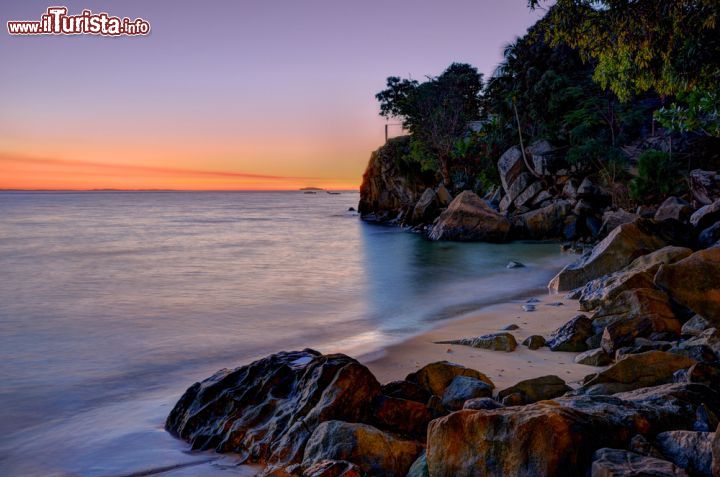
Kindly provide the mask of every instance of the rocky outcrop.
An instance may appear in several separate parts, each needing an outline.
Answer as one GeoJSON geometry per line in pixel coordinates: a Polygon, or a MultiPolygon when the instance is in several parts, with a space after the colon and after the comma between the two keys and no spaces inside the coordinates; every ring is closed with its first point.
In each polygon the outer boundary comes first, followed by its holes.
{"type": "Polygon", "coordinates": [[[659,249],[667,245],[666,241],[656,235],[652,229],[652,224],[643,219],[639,219],[634,222],[622,225],[616,228],[589,253],[577,261],[565,267],[548,285],[552,291],[567,291],[584,285],[591,280],[617,271],[627,266],[636,258],[659,249]]]}
{"type": "Polygon", "coordinates": [[[426,189],[435,185],[439,182],[434,175],[423,172],[419,164],[404,161],[403,157],[409,153],[409,136],[390,139],[387,144],[372,153],[361,184],[358,211],[363,219],[382,222],[389,221],[401,222],[412,213],[416,203],[426,189]]]}
{"type": "Polygon", "coordinates": [[[367,475],[382,477],[393,477],[406,475],[411,466],[423,450],[422,445],[417,442],[400,439],[390,434],[364,424],[335,421],[322,422],[314,431],[308,441],[304,452],[303,465],[308,465],[325,460],[342,460],[350,462],[356,465],[367,475]]]}
{"type": "Polygon", "coordinates": [[[564,397],[520,407],[509,407],[492,410],[462,410],[432,421],[428,431],[427,462],[430,475],[440,477],[498,477],[510,475],[520,477],[573,477],[583,474],[590,466],[594,451],[604,447],[623,448],[635,434],[651,435],[668,430],[692,427],[697,408],[704,403],[715,409],[720,405],[718,396],[705,386],[673,384],[612,396],[584,396],[564,397]]]}
{"type": "Polygon", "coordinates": [[[510,229],[510,224],[507,218],[493,210],[485,201],[471,191],[464,191],[455,198],[446,210],[442,212],[429,234],[429,239],[434,240],[476,241],[499,242],[507,240],[510,229]]]}
{"type": "Polygon", "coordinates": [[[654,279],[656,285],[665,290],[674,300],[690,309],[715,325],[720,327],[720,246],[699,251],[686,258],[675,263],[661,266],[654,279]]]}
{"type": "Polygon", "coordinates": [[[635,259],[631,264],[619,271],[590,281],[584,286],[572,292],[569,296],[580,300],[580,306],[585,311],[592,310],[605,303],[610,302],[621,293],[627,290],[654,287],[654,275],[661,265],[675,262],[685,258],[692,254],[692,249],[681,247],[669,246],[635,259]]]}
{"type": "Polygon", "coordinates": [[[696,362],[688,357],[660,351],[648,351],[648,352],[627,356],[606,369],[590,377],[577,392],[583,394],[609,395],[672,382],[674,373],[678,370],[688,368],[696,362]]]}
{"type": "Polygon", "coordinates": [[[212,449],[222,452],[235,452],[243,462],[279,465],[295,464],[301,462],[306,442],[312,433],[322,422],[339,419],[351,422],[369,421],[373,415],[372,402],[380,393],[380,385],[371,373],[355,360],[343,355],[322,355],[312,350],[297,352],[281,352],[233,370],[222,370],[206,380],[190,387],[178,402],[167,419],[166,427],[172,434],[189,441],[194,449],[212,449]]]}
{"type": "Polygon", "coordinates": [[[689,477],[686,472],[672,463],[658,458],[645,456],[629,451],[618,449],[603,448],[594,453],[590,477],[689,477]]]}
{"type": "Polygon", "coordinates": [[[427,187],[415,205],[411,215],[410,223],[415,224],[419,224],[431,222],[437,216],[439,207],[439,199],[437,194],[434,189],[427,187]]]}

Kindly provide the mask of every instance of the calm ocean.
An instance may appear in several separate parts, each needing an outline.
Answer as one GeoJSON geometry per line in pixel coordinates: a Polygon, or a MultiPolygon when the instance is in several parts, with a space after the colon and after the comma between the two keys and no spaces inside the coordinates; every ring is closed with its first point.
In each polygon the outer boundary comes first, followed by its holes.
{"type": "MultiPolygon", "coordinates": [[[[358,356],[368,354],[438,323],[503,298],[539,292],[556,271],[573,257],[560,255],[558,244],[481,244],[431,243],[416,234],[364,223],[347,208],[357,206],[357,192],[305,194],[298,192],[86,192],[82,193],[0,192],[0,463],[3,475],[52,475],[115,476],[207,458],[182,452],[187,448],[162,430],[163,419],[184,389],[222,367],[233,367],[278,350],[312,347],[324,352],[339,351],[358,356]],[[527,264],[525,269],[506,269],[511,258],[527,264]]],[[[166,475],[194,475],[190,467],[166,475]]]]}

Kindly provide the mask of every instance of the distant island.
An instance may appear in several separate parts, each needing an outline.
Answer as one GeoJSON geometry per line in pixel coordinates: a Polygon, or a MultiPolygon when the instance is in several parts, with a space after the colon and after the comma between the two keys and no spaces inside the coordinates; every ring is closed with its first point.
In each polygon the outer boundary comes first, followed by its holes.
{"type": "Polygon", "coordinates": [[[301,191],[320,191],[324,190],[323,188],[313,187],[305,187],[298,189],[301,191]]]}

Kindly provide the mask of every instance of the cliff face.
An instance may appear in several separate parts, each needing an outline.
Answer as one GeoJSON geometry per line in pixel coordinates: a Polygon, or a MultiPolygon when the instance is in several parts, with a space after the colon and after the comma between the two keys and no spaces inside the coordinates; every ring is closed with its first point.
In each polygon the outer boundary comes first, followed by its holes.
{"type": "Polygon", "coordinates": [[[401,222],[411,213],[414,207],[426,188],[436,186],[438,182],[433,173],[422,173],[419,164],[404,161],[402,157],[409,153],[409,136],[390,139],[387,144],[372,153],[360,188],[360,200],[358,209],[363,219],[384,222],[390,221],[401,222]]]}

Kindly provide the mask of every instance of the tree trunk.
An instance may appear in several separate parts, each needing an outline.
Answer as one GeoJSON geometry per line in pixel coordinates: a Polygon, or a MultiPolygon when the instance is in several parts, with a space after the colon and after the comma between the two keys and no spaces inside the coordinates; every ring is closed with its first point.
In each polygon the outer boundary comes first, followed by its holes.
{"type": "Polygon", "coordinates": [[[443,183],[447,189],[451,192],[453,191],[453,185],[451,176],[449,168],[449,160],[445,157],[441,157],[439,161],[440,163],[440,172],[442,177],[443,183]]]}

